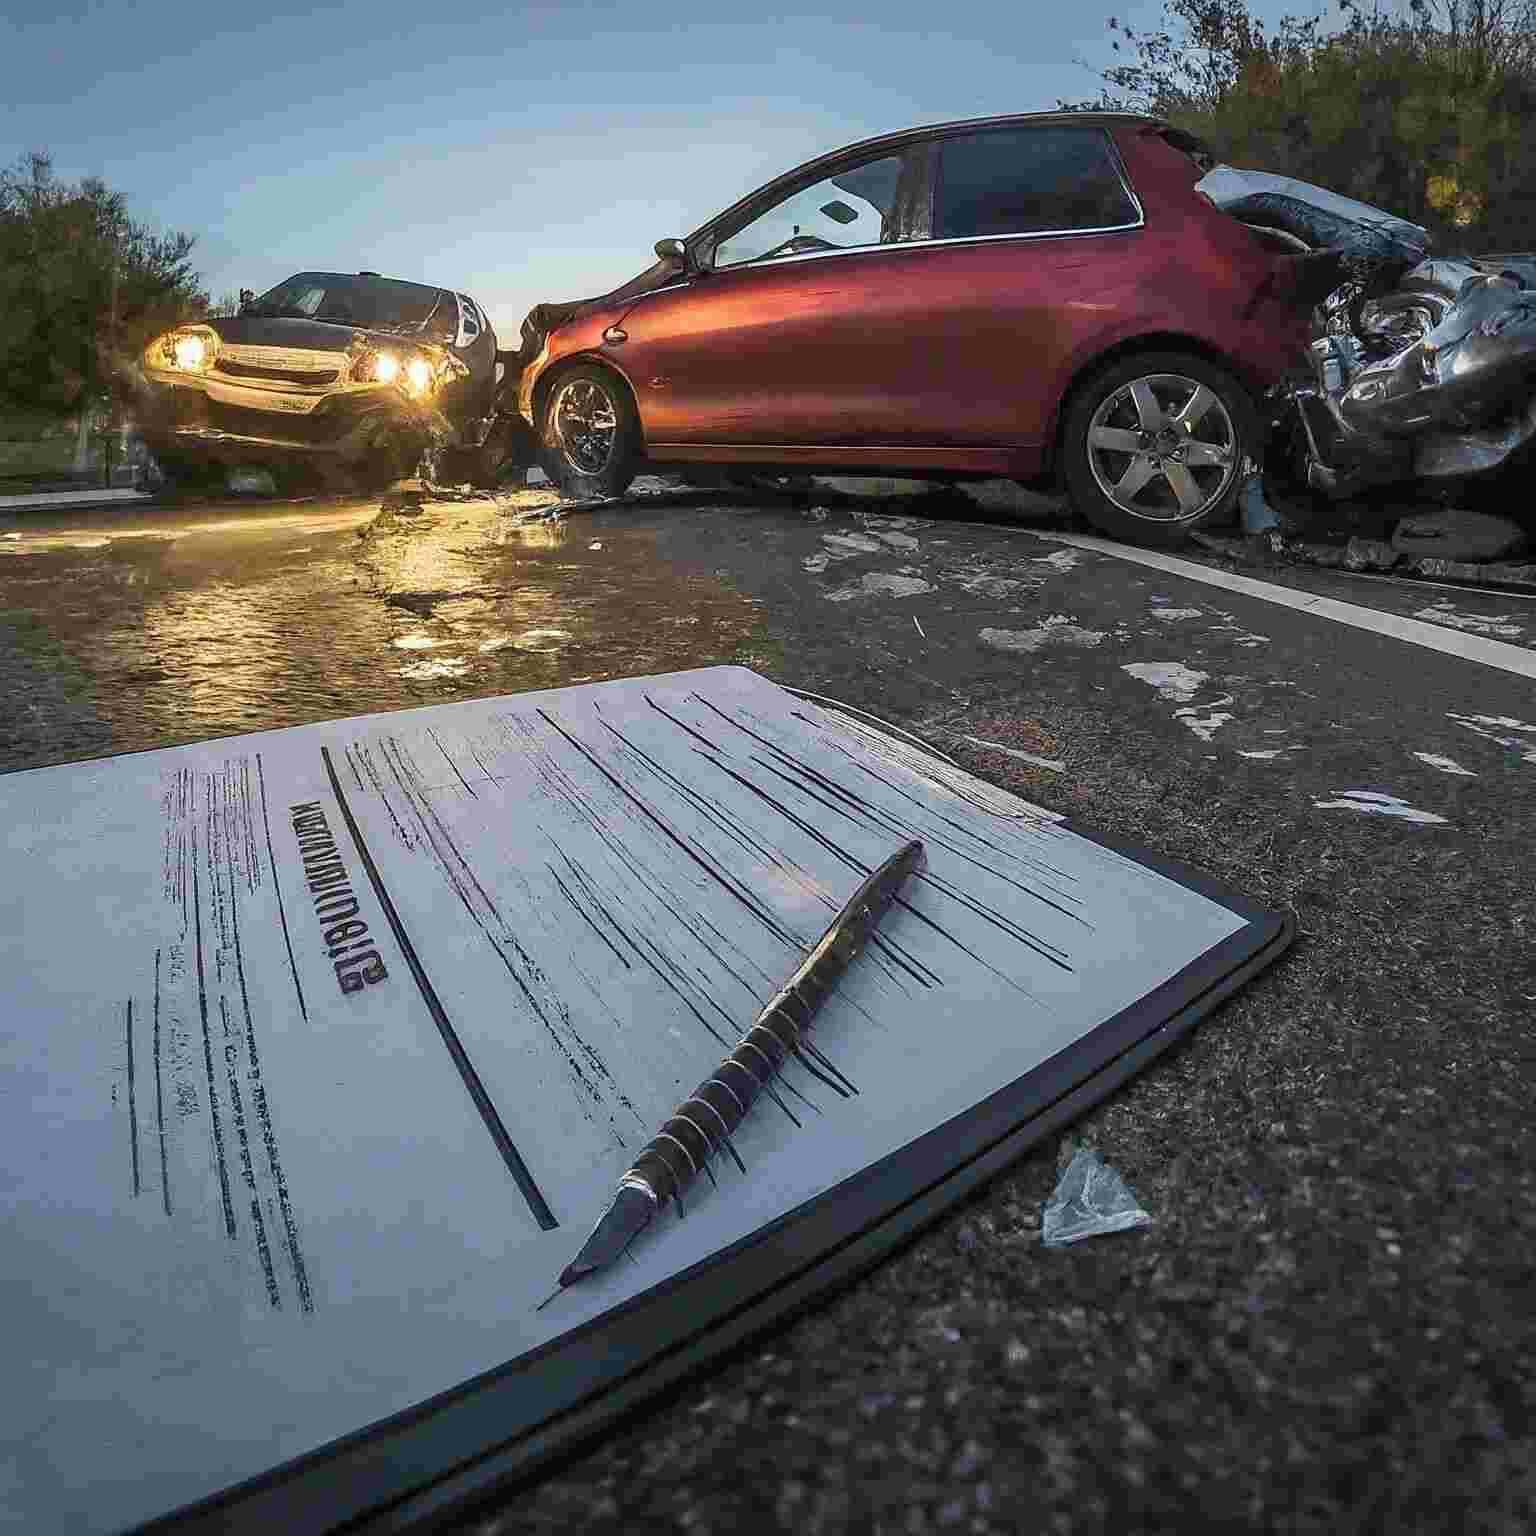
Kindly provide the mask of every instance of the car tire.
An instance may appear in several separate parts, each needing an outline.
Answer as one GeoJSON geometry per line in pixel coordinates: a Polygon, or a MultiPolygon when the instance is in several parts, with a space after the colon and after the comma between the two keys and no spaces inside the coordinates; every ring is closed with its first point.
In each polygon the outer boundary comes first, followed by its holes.
{"type": "Polygon", "coordinates": [[[1144,352],[1120,358],[1090,378],[1072,397],[1062,431],[1063,472],[1072,501],[1089,522],[1111,537],[1143,545],[1175,547],[1196,529],[1229,518],[1242,485],[1244,460],[1260,458],[1260,420],[1249,393],[1235,377],[1196,353],[1144,352]]]}
{"type": "Polygon", "coordinates": [[[559,375],[550,389],[539,412],[539,459],[545,473],[567,499],[598,500],[622,496],[637,472],[640,435],[638,418],[627,387],[609,370],[595,366],[579,366],[559,375]]]}

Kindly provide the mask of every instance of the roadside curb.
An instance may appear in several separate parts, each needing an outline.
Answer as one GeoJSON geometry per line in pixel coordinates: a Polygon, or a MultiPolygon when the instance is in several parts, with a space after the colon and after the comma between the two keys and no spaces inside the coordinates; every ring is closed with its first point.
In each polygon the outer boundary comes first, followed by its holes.
{"type": "Polygon", "coordinates": [[[126,504],[157,505],[155,495],[127,487],[76,491],[0,496],[0,513],[39,511],[67,508],[80,510],[126,504]]]}

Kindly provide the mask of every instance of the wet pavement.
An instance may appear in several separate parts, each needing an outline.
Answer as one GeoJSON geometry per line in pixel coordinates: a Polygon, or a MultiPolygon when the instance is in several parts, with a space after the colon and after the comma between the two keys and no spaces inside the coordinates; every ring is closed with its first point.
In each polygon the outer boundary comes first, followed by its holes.
{"type": "Polygon", "coordinates": [[[1145,1231],[1044,1251],[1038,1216],[1057,1179],[1052,1142],[865,1281],[734,1360],[487,1516],[496,1531],[1066,1531],[1184,1528],[1527,1531],[1536,1520],[1536,1134],[1532,1123],[1536,774],[1536,603],[1514,596],[1360,580],[1333,571],[1243,571],[1281,593],[1336,597],[1359,610],[1505,646],[1477,662],[1209,583],[1218,560],[1155,570],[1107,550],[1072,547],[945,497],[897,503],[733,498],[652,488],[646,496],[547,522],[548,495],[439,503],[380,515],[377,502],[284,504],[0,522],[0,770],[349,714],[731,661],[900,721],[984,775],[1092,828],[1197,866],[1299,923],[1292,953],[1081,1124],[1155,1219],[1145,1231]]]}
{"type": "Polygon", "coordinates": [[[689,562],[688,550],[625,510],[547,521],[552,495],[526,492],[496,501],[445,502],[381,514],[378,500],[250,504],[83,518],[29,517],[0,526],[0,686],[14,705],[0,731],[0,770],[488,694],[519,692],[608,676],[672,670],[723,659],[753,664],[757,607],[724,576],[689,562]]]}

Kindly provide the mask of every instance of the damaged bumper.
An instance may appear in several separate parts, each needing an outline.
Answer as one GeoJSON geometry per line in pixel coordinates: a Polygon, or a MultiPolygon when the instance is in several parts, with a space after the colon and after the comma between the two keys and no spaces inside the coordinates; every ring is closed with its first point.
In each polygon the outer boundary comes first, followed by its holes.
{"type": "Polygon", "coordinates": [[[367,460],[388,442],[414,438],[423,448],[447,445],[456,439],[456,427],[431,400],[411,400],[387,385],[362,385],[333,390],[292,385],[281,390],[212,378],[167,377],[140,367],[134,377],[135,394],[145,436],[153,446],[222,462],[259,455],[354,462],[367,460]]]}
{"type": "Polygon", "coordinates": [[[1489,475],[1502,469],[1536,438],[1536,254],[1504,254],[1472,259],[1432,257],[1426,230],[1378,209],[1289,178],[1218,166],[1198,186],[1221,209],[1259,231],[1296,243],[1294,301],[1321,305],[1319,330],[1312,344],[1312,377],[1290,381],[1282,392],[1294,402],[1305,441],[1306,482],[1328,496],[1346,497],[1366,487],[1411,479],[1438,480],[1489,475]]]}

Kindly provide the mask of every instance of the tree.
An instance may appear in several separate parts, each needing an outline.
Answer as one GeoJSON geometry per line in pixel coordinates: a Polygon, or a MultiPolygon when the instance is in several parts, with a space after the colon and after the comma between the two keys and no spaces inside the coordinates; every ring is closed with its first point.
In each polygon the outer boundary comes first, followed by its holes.
{"type": "Polygon", "coordinates": [[[1249,11],[1245,0],[1167,0],[1162,28],[1141,33],[1110,17],[1112,49],[1131,58],[1104,71],[1097,99],[1073,104],[1139,110],[1158,115],[1205,140],[1226,162],[1280,172],[1321,184],[1424,224],[1439,251],[1530,248],[1536,241],[1536,145],[1526,127],[1536,116],[1536,0],[1413,0],[1392,15],[1354,0],[1342,0],[1343,25],[1326,34],[1319,19],[1283,18],[1271,34],[1249,11]]]}
{"type": "Polygon", "coordinates": [[[34,151],[0,174],[0,403],[61,413],[79,409],[105,394],[112,394],[123,366],[158,332],[206,311],[207,301],[189,261],[195,238],[184,233],[160,234],[128,215],[125,198],[94,177],[72,184],[59,181],[46,152],[34,151]]]}

